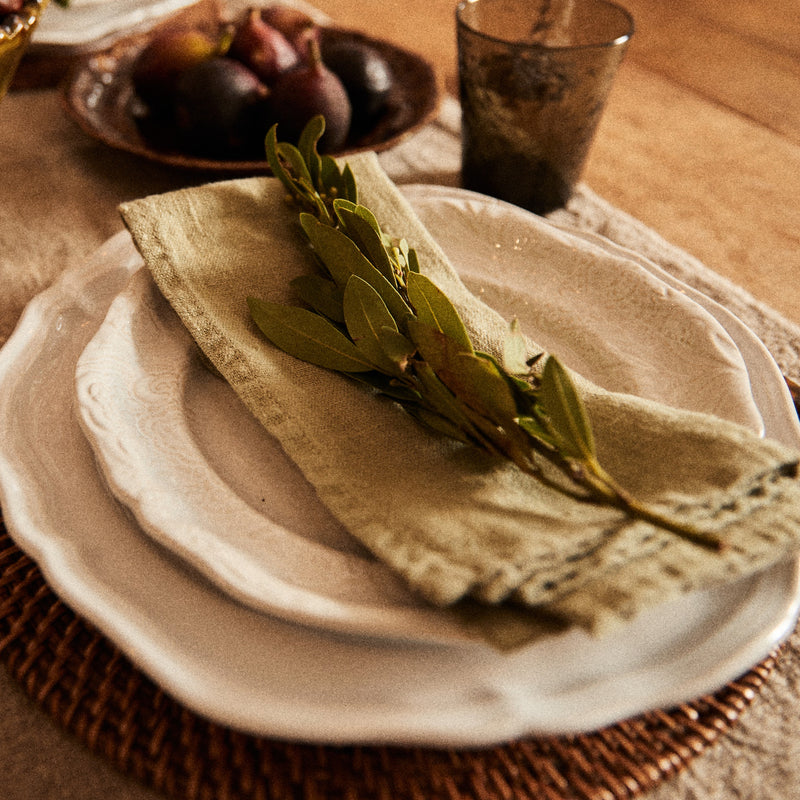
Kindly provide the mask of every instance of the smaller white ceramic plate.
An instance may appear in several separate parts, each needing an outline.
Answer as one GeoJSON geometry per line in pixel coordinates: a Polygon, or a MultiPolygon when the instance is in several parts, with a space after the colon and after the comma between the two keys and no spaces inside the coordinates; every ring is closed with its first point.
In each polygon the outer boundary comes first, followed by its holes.
{"type": "Polygon", "coordinates": [[[197,0],[72,0],[68,8],[63,8],[52,1],[42,16],[32,39],[34,46],[82,47],[92,45],[96,46],[114,35],[145,28],[171,14],[194,4],[197,0]]]}
{"type": "Polygon", "coordinates": [[[293,462],[240,401],[228,384],[211,374],[201,362],[198,349],[181,322],[155,286],[147,269],[135,273],[126,289],[114,300],[103,324],[83,352],[76,368],[77,414],[113,493],[131,510],[144,530],[236,598],[252,607],[292,621],[350,633],[384,635],[420,640],[464,640],[464,635],[442,615],[413,596],[389,569],[369,555],[328,512],[293,462]]]}
{"type": "MultiPolygon", "coordinates": [[[[742,321],[723,306],[677,278],[652,261],[597,234],[566,227],[569,236],[582,239],[613,255],[636,263],[663,282],[707,310],[719,323],[735,343],[743,358],[751,375],[751,391],[762,418],[770,421],[770,436],[789,443],[800,442],[800,425],[792,397],[777,364],[761,340],[742,321]]],[[[515,224],[524,227],[531,224],[529,214],[518,207],[489,197],[461,189],[423,184],[402,186],[403,192],[427,226],[437,226],[437,239],[455,263],[472,263],[473,242],[460,237],[457,231],[447,224],[448,213],[464,213],[469,207],[476,214],[484,218],[488,215],[502,217],[510,230],[515,224]]]]}

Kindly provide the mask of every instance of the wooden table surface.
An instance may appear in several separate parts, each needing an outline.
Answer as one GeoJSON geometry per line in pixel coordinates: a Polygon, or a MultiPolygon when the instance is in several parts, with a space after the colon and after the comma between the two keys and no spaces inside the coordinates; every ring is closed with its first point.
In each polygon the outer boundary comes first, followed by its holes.
{"type": "MultiPolygon", "coordinates": [[[[800,322],[800,17],[796,0],[669,0],[620,0],[634,16],[637,29],[609,101],[583,177],[605,199],[639,219],[795,322],[800,322]]],[[[454,14],[455,0],[382,0],[381,4],[354,0],[319,0],[314,4],[342,25],[363,28],[426,55],[437,70],[443,89],[457,93],[454,14]]]]}

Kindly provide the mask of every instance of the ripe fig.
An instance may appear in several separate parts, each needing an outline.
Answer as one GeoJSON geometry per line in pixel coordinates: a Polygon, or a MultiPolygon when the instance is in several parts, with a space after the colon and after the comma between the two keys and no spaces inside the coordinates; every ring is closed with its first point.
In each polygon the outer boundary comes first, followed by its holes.
{"type": "Polygon", "coordinates": [[[251,8],[244,20],[237,27],[231,45],[229,54],[243,62],[247,66],[265,83],[269,83],[282,73],[296,66],[299,61],[299,55],[283,34],[263,20],[258,8],[251,8]]]}
{"type": "Polygon", "coordinates": [[[186,70],[205,60],[213,58],[220,44],[206,33],[193,28],[177,28],[168,30],[154,36],[137,57],[132,69],[131,78],[134,89],[143,102],[153,110],[158,110],[171,105],[175,88],[180,77],[186,70]]]}
{"type": "Polygon", "coordinates": [[[284,5],[274,4],[261,9],[261,17],[268,24],[282,33],[286,38],[303,57],[307,54],[308,40],[316,37],[318,29],[314,20],[302,11],[284,5]]]}
{"type": "Polygon", "coordinates": [[[317,114],[324,115],[326,123],[326,130],[319,143],[320,151],[335,152],[343,147],[349,132],[351,116],[350,102],[342,81],[322,63],[318,42],[310,40],[310,59],[308,64],[281,75],[273,84],[270,99],[274,119],[278,122],[282,138],[288,141],[296,141],[309,120],[317,114]]]}
{"type": "Polygon", "coordinates": [[[263,158],[263,142],[269,123],[267,98],[269,91],[253,72],[237,60],[224,56],[218,56],[192,67],[180,77],[176,90],[175,122],[183,148],[198,155],[227,160],[263,158]]]}
{"type": "Polygon", "coordinates": [[[375,47],[360,41],[336,38],[325,36],[322,40],[322,57],[324,62],[340,79],[344,85],[351,103],[352,113],[351,125],[355,133],[363,133],[372,127],[378,115],[383,109],[394,84],[391,68],[380,52],[375,47]]]}

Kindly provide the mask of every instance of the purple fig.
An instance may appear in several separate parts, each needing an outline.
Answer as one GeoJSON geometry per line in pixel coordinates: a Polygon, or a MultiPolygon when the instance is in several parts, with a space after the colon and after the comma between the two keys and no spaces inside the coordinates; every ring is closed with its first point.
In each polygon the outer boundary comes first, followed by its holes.
{"type": "Polygon", "coordinates": [[[348,94],[352,109],[351,128],[359,133],[367,132],[375,123],[377,117],[383,110],[394,84],[393,74],[388,63],[375,47],[360,41],[325,36],[322,40],[321,50],[323,61],[341,80],[348,94]]]}
{"type": "Polygon", "coordinates": [[[310,43],[310,58],[309,63],[279,76],[273,85],[270,98],[274,119],[278,122],[281,137],[288,141],[296,141],[310,119],[320,113],[326,119],[326,130],[319,144],[321,151],[336,152],[342,149],[349,133],[351,117],[351,107],[347,93],[340,79],[322,63],[318,42],[312,39],[310,43]]]}
{"type": "Polygon", "coordinates": [[[229,55],[240,60],[247,66],[263,81],[269,84],[280,74],[295,67],[299,61],[299,55],[283,34],[263,20],[257,8],[251,8],[244,20],[236,29],[230,48],[229,55]]]}
{"type": "Polygon", "coordinates": [[[175,88],[180,77],[185,71],[199,63],[215,56],[220,44],[206,33],[192,28],[175,28],[155,35],[138,55],[132,69],[131,78],[134,89],[143,102],[153,108],[171,105],[175,88]]]}
{"type": "Polygon", "coordinates": [[[274,4],[261,9],[261,17],[268,24],[282,33],[285,37],[304,58],[307,54],[309,38],[317,38],[318,27],[314,20],[304,12],[284,5],[274,4]]]}
{"type": "Polygon", "coordinates": [[[181,76],[176,89],[175,122],[183,149],[199,155],[226,160],[234,160],[263,158],[263,141],[269,125],[268,89],[251,70],[233,58],[218,56],[189,69],[181,76]]]}

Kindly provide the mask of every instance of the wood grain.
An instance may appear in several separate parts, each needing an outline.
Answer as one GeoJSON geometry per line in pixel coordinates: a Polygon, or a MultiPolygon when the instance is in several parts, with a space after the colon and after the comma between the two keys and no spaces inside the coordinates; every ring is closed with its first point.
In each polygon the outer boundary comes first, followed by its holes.
{"type": "Polygon", "coordinates": [[[679,86],[665,82],[660,75],[630,62],[622,71],[592,151],[585,176],[589,184],[604,197],[641,220],[715,269],[790,317],[800,321],[797,284],[800,267],[800,217],[798,210],[800,147],[748,119],[732,113],[679,86]]]}
{"type": "MultiPolygon", "coordinates": [[[[635,16],[637,31],[629,51],[630,60],[647,67],[657,74],[702,96],[711,105],[720,105],[800,144],[800,104],[798,100],[798,69],[800,65],[800,29],[796,33],[796,40],[784,41],[783,25],[766,28],[751,15],[749,25],[745,25],[735,9],[725,7],[736,3],[697,3],[690,0],[672,0],[668,3],[654,3],[647,0],[627,0],[627,6],[635,16]],[[779,42],[772,38],[779,31],[779,42]]],[[[798,19],[797,6],[791,12],[787,2],[783,17],[780,9],[773,9],[777,19],[798,19]]]]}
{"type": "MultiPolygon", "coordinates": [[[[796,0],[669,0],[621,0],[636,18],[636,33],[616,83],[587,164],[585,178],[605,199],[630,213],[796,322],[800,322],[800,17],[796,0]]],[[[362,0],[318,0],[317,6],[343,24],[366,28],[427,56],[435,66],[441,85],[452,94],[457,91],[453,0],[386,0],[367,9],[362,0]]]]}

